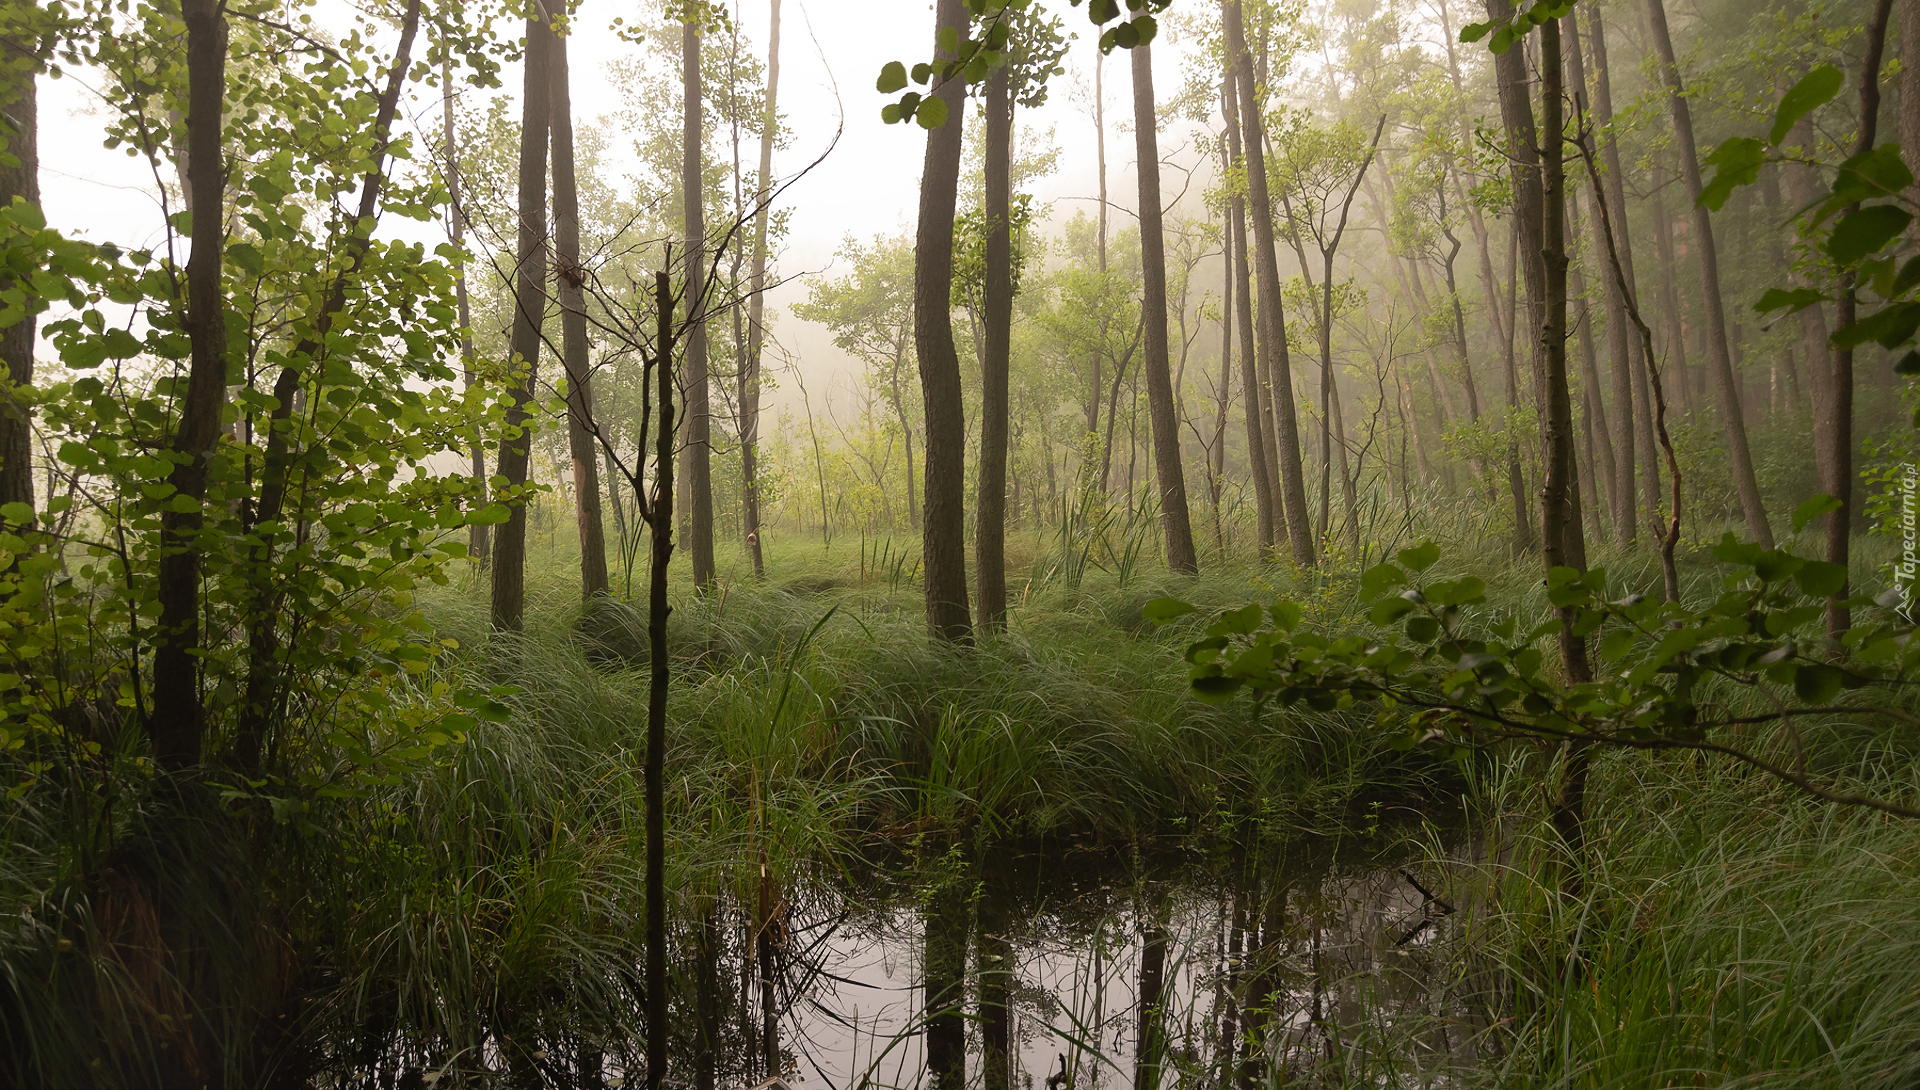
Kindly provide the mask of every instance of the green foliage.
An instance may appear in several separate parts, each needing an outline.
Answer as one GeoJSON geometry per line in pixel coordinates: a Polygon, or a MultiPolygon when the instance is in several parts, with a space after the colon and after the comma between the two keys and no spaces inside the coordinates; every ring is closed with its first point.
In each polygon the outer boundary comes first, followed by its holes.
{"type": "MultiPolygon", "coordinates": [[[[1257,605],[1221,614],[1186,651],[1191,689],[1200,699],[1217,703],[1246,690],[1286,708],[1299,704],[1318,711],[1372,707],[1376,725],[1409,747],[1432,740],[1458,756],[1503,737],[1572,740],[1639,748],[1698,748],[1759,760],[1715,738],[1718,732],[1762,723],[1794,728],[1797,720],[1837,713],[1901,724],[1909,719],[1897,704],[1920,655],[1892,614],[1850,629],[1843,640],[1850,657],[1836,661],[1827,653],[1819,626],[1823,600],[1844,593],[1844,567],[1742,542],[1727,534],[1712,553],[1730,569],[1715,600],[1698,608],[1632,594],[1613,599],[1604,570],[1553,569],[1546,583],[1553,614],[1526,628],[1517,614],[1487,615],[1486,583],[1476,577],[1422,581],[1415,578],[1440,559],[1431,541],[1365,571],[1359,592],[1368,624],[1354,634],[1295,633],[1299,609],[1277,602],[1270,627],[1257,605]],[[1601,668],[1595,681],[1573,683],[1558,673],[1539,643],[1562,630],[1597,643],[1601,668]]],[[[1761,763],[1763,769],[1820,795],[1831,794],[1804,773],[1761,763]]],[[[1152,603],[1153,618],[1177,618],[1182,602],[1152,603]]],[[[1817,500],[1795,514],[1804,523],[1822,508],[1817,500]]],[[[1898,803],[1871,803],[1903,815],[1920,813],[1898,803]]],[[[1877,603],[1854,597],[1848,605],[1866,611],[1877,603]]]]}

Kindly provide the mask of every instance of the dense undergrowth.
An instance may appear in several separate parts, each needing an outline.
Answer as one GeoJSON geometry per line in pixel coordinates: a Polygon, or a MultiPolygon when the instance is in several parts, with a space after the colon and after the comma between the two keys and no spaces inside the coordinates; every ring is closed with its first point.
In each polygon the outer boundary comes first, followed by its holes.
{"type": "MultiPolygon", "coordinates": [[[[1920,1066],[1920,961],[1910,956],[1920,916],[1920,830],[1879,816],[1813,804],[1717,761],[1615,754],[1597,769],[1586,872],[1569,894],[1543,819],[1546,753],[1518,749],[1462,766],[1391,747],[1363,712],[1320,714],[1194,702],[1178,657],[1186,636],[1142,623],[1140,604],[1173,591],[1209,610],[1284,591],[1336,628],[1352,613],[1357,581],[1337,568],[1314,578],[1219,564],[1199,580],[1094,571],[1063,580],[1038,542],[1008,630],[962,652],[926,641],[917,586],[856,549],[776,548],[777,581],[676,598],[668,786],[668,882],[682,1013],[701,995],[701,964],[739,964],[762,923],[882,860],[909,868],[954,846],[1066,839],[1117,846],[1180,838],[1227,856],[1317,837],[1377,837],[1380,805],[1436,815],[1460,799],[1494,831],[1492,854],[1433,848],[1464,911],[1426,956],[1451,958],[1457,984],[1436,996],[1430,1017],[1455,1028],[1450,1078],[1496,1085],[1906,1085],[1920,1066]]],[[[530,632],[514,641],[488,636],[479,588],[450,586],[422,603],[433,629],[459,644],[433,671],[512,687],[506,722],[482,722],[411,775],[340,798],[301,799],[272,814],[200,789],[158,798],[129,735],[104,756],[116,772],[90,785],[45,775],[7,801],[0,892],[20,922],[0,934],[9,1081],[18,1085],[146,1085],[194,1048],[193,1066],[251,1085],[302,1084],[310,1072],[334,1072],[342,1085],[491,1067],[526,1083],[583,1081],[595,1065],[636,1070],[641,1033],[643,669],[585,653],[576,590],[557,561],[534,571],[530,632]]],[[[1369,1030],[1363,1019],[1315,1078],[1356,1084],[1424,1066],[1404,1027],[1369,1030]]],[[[1857,766],[1891,794],[1912,783],[1911,751],[1838,731],[1821,741],[1819,760],[1857,766]]],[[[1457,561],[1487,579],[1491,600],[1526,615],[1546,604],[1533,567],[1457,561]]],[[[1651,562],[1613,557],[1616,580],[1654,580],[1651,562]]],[[[1697,556],[1687,566],[1690,593],[1705,593],[1718,575],[1697,556]]]]}

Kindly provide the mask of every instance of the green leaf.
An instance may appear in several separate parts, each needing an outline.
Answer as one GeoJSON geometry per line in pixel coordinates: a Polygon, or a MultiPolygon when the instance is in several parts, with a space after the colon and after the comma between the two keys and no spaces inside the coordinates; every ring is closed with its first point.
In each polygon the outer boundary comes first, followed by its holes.
{"type": "Polygon", "coordinates": [[[1482,23],[1470,23],[1463,27],[1459,34],[1459,41],[1468,44],[1476,43],[1484,38],[1494,30],[1495,26],[1494,22],[1484,22],[1482,23]]]}
{"type": "Polygon", "coordinates": [[[1783,289],[1774,288],[1766,291],[1754,307],[1755,311],[1762,314],[1783,308],[1792,308],[1786,312],[1790,315],[1825,300],[1824,294],[1811,288],[1783,289]]]}
{"type": "Polygon", "coordinates": [[[1833,699],[1841,690],[1845,681],[1845,675],[1840,669],[1823,663],[1804,663],[1799,666],[1793,679],[1796,695],[1805,703],[1811,705],[1824,705],[1833,699]]]}
{"type": "Polygon", "coordinates": [[[1838,262],[1849,265],[1878,251],[1907,228],[1914,221],[1912,214],[1896,206],[1883,204],[1864,207],[1845,215],[1836,225],[1825,246],[1826,252],[1838,262]]]}
{"type": "Polygon", "coordinates": [[[1524,36],[1530,25],[1524,29],[1512,23],[1508,23],[1500,26],[1495,32],[1489,44],[1489,50],[1496,55],[1502,55],[1524,36]]]}
{"type": "Polygon", "coordinates": [[[1851,157],[1842,163],[1836,174],[1831,196],[1821,204],[1816,216],[1816,222],[1821,222],[1843,208],[1870,199],[1894,196],[1913,184],[1913,176],[1903,160],[1898,145],[1889,143],[1851,157]]]}
{"type": "Polygon", "coordinates": [[[1141,608],[1142,617],[1157,624],[1164,624],[1184,615],[1197,612],[1196,607],[1189,603],[1169,597],[1160,597],[1150,601],[1141,608]]]}
{"type": "Polygon", "coordinates": [[[1227,611],[1220,616],[1214,627],[1224,633],[1247,635],[1257,631],[1263,617],[1263,612],[1257,604],[1250,604],[1237,610],[1227,611]]]}
{"type": "Polygon", "coordinates": [[[1792,517],[1793,530],[1797,533],[1814,520],[1841,507],[1841,501],[1829,495],[1819,494],[1806,501],[1797,507],[1792,517]]]}
{"type": "Polygon", "coordinates": [[[1631,649],[1637,636],[1636,632],[1630,629],[1621,629],[1610,633],[1602,641],[1600,651],[1602,659],[1609,662],[1616,661],[1626,655],[1631,649]]]}
{"type": "Polygon", "coordinates": [[[1735,137],[1725,141],[1706,158],[1705,163],[1716,168],[1715,175],[1702,191],[1695,204],[1717,211],[1721,209],[1735,188],[1751,184],[1758,180],[1760,170],[1766,159],[1766,147],[1759,139],[1748,137],[1735,137]]]}
{"type": "Polygon", "coordinates": [[[1277,629],[1291,633],[1300,623],[1303,613],[1301,607],[1296,603],[1282,600],[1274,603],[1269,610],[1277,629]]]}
{"type": "Polygon", "coordinates": [[[1220,703],[1235,695],[1244,684],[1241,679],[1222,676],[1205,676],[1192,678],[1190,684],[1197,697],[1205,702],[1220,703]]]}
{"type": "Polygon", "coordinates": [[[1810,112],[1833,98],[1843,85],[1843,76],[1840,70],[1832,65],[1822,64],[1813,68],[1783,95],[1776,112],[1775,122],[1769,134],[1769,143],[1778,147],[1796,123],[1810,112]]]}
{"type": "Polygon", "coordinates": [[[947,119],[948,109],[946,102],[938,96],[929,96],[921,102],[916,114],[916,120],[923,129],[932,130],[941,127],[947,119]]]}
{"type": "Polygon", "coordinates": [[[1803,567],[1794,573],[1794,579],[1804,593],[1815,598],[1826,598],[1840,594],[1846,583],[1849,572],[1844,565],[1808,559],[1803,567]]]}
{"type": "Polygon", "coordinates": [[[1913,291],[1916,287],[1920,287],[1920,255],[1907,260],[1901,267],[1889,287],[1885,297],[1891,299],[1906,295],[1913,291]]]}
{"type": "Polygon", "coordinates": [[[1909,351],[1893,364],[1892,368],[1895,373],[1908,376],[1920,374],[1920,352],[1914,351],[1909,351]]]}
{"type": "Polygon", "coordinates": [[[1887,348],[1894,348],[1910,339],[1920,327],[1920,302],[1893,303],[1862,320],[1832,332],[1829,344],[1838,349],[1852,349],[1871,340],[1887,348]]]}
{"type": "Polygon", "coordinates": [[[1439,624],[1434,618],[1423,614],[1410,617],[1404,626],[1409,637],[1418,643],[1429,643],[1439,635],[1439,624]]]}
{"type": "Polygon", "coordinates": [[[1363,599],[1375,599],[1390,587],[1405,583],[1405,576],[1400,569],[1389,563],[1381,563],[1370,568],[1362,574],[1360,582],[1360,593],[1363,599]]]}
{"type": "Polygon", "coordinates": [[[1440,548],[1430,540],[1419,546],[1400,551],[1397,556],[1401,564],[1416,573],[1424,571],[1437,561],[1440,555],[1440,548]]]}
{"type": "Polygon", "coordinates": [[[876,90],[885,94],[892,94],[907,87],[907,73],[903,63],[896,60],[887,63],[883,68],[876,82],[876,90]]]}
{"type": "Polygon", "coordinates": [[[24,525],[33,521],[35,516],[34,510],[30,504],[16,501],[0,505],[0,518],[7,522],[19,525],[24,525]]]}

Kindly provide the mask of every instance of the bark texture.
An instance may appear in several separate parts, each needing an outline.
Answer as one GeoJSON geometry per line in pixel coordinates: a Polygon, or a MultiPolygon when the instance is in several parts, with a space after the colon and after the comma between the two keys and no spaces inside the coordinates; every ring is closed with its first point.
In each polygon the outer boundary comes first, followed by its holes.
{"type": "Polygon", "coordinates": [[[1256,306],[1260,330],[1259,351],[1268,357],[1277,437],[1276,465],[1278,469],[1281,499],[1293,561],[1303,568],[1315,568],[1317,559],[1310,527],[1293,396],[1271,203],[1268,192],[1264,150],[1264,124],[1260,114],[1251,54],[1246,45],[1240,0],[1225,0],[1227,48],[1235,70],[1248,188],[1249,214],[1253,224],[1255,264],[1259,273],[1256,306]]]}
{"type": "Polygon", "coordinates": [[[1190,575],[1198,570],[1182,466],[1178,417],[1171,380],[1168,341],[1166,272],[1157,137],[1157,113],[1154,95],[1150,44],[1143,43],[1130,50],[1133,80],[1135,132],[1143,272],[1143,308],[1144,366],[1147,383],[1156,481],[1169,569],[1190,575]]]}
{"type": "MultiPolygon", "coordinates": [[[[959,78],[936,78],[933,92],[947,104],[946,123],[928,132],[921,183],[915,257],[914,334],[924,402],[925,437],[923,531],[923,563],[926,611],[931,634],[945,642],[970,642],[972,635],[965,566],[964,452],[966,440],[960,371],[951,322],[953,233],[965,114],[965,83],[959,78]]],[[[963,0],[937,0],[936,35],[949,28],[964,35],[968,17],[963,0]]],[[[952,53],[940,49],[937,61],[952,61],[952,53]]]]}
{"type": "Polygon", "coordinates": [[[567,39],[556,36],[551,43],[550,66],[552,175],[555,246],[554,274],[556,294],[561,310],[563,364],[567,378],[568,431],[580,557],[582,597],[587,600],[610,593],[610,584],[601,507],[589,357],[590,349],[584,294],[586,271],[581,264],[578,200],[571,107],[567,39]]]}
{"type": "MultiPolygon", "coordinates": [[[[506,418],[507,433],[501,442],[498,473],[510,488],[526,484],[530,460],[529,407],[534,400],[544,314],[547,255],[547,156],[551,110],[549,62],[553,31],[538,17],[527,19],[518,174],[518,220],[511,350],[517,379],[506,418]]],[[[524,624],[526,537],[527,512],[524,502],[515,501],[497,533],[492,568],[491,620],[495,629],[518,632],[524,624]]]]}
{"type": "Polygon", "coordinates": [[[1005,567],[1006,477],[1008,450],[1009,380],[1013,294],[1012,278],[1010,169],[1012,104],[1009,87],[1009,65],[997,66],[987,80],[984,139],[985,211],[987,219],[983,295],[983,350],[981,358],[982,401],[976,507],[975,558],[978,606],[981,625],[991,629],[1004,628],[1006,611],[1005,567]]]}
{"type": "Polygon", "coordinates": [[[758,580],[766,577],[760,534],[758,456],[761,357],[764,345],[765,292],[770,241],[768,237],[770,203],[772,194],[772,156],[778,128],[777,97],[779,74],[781,0],[771,0],[765,111],[762,121],[754,227],[754,250],[751,269],[746,358],[738,381],[743,487],[743,536],[758,580]]]}
{"type": "Polygon", "coordinates": [[[700,24],[689,19],[682,29],[683,95],[682,195],[686,246],[686,294],[688,308],[682,383],[685,388],[687,544],[695,587],[704,593],[715,583],[711,465],[710,371],[706,325],[707,263],[704,216],[704,124],[700,24]]]}
{"type": "MultiPolygon", "coordinates": [[[[10,207],[16,198],[37,206],[40,202],[38,163],[37,59],[29,60],[24,56],[29,44],[13,38],[0,38],[0,87],[0,136],[4,137],[5,151],[18,159],[17,166],[0,165],[0,207],[10,207]]],[[[14,399],[0,393],[0,504],[19,503],[34,505],[31,452],[31,413],[14,399]]],[[[16,387],[33,382],[37,317],[30,315],[0,332],[0,363],[4,363],[7,379],[16,387]]],[[[11,288],[11,281],[0,277],[0,292],[11,288]]]]}

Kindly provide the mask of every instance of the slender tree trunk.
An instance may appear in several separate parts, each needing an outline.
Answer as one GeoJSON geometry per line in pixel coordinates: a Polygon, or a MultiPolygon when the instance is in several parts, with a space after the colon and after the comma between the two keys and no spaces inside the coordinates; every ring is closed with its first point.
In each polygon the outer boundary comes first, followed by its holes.
{"type": "MultiPolygon", "coordinates": [[[[1629,324],[1621,286],[1610,275],[1605,279],[1611,384],[1615,407],[1612,419],[1616,457],[1614,483],[1611,492],[1616,530],[1622,543],[1630,546],[1637,538],[1638,519],[1635,514],[1636,457],[1645,452],[1644,499],[1649,520],[1658,520],[1660,485],[1645,372],[1639,360],[1640,345],[1629,324]]],[[[1588,188],[1595,224],[1602,223],[1600,204],[1605,201],[1614,230],[1619,233],[1619,249],[1629,290],[1636,290],[1626,224],[1625,201],[1617,142],[1609,136],[1600,147],[1606,168],[1603,187],[1588,188]]],[[[1588,8],[1593,67],[1590,86],[1595,122],[1603,132],[1611,129],[1613,115],[1604,26],[1598,8],[1588,8]]],[[[1577,65],[1581,60],[1577,39],[1569,56],[1577,65]]],[[[1575,71],[1577,84],[1587,85],[1582,72],[1575,71]]]]}
{"type": "MultiPolygon", "coordinates": [[[[1280,536],[1277,479],[1273,464],[1274,452],[1269,450],[1271,433],[1265,424],[1254,337],[1254,322],[1244,196],[1236,187],[1227,203],[1228,243],[1232,253],[1231,283],[1237,286],[1238,309],[1235,315],[1240,333],[1241,372],[1244,410],[1247,431],[1248,471],[1254,485],[1260,554],[1263,560],[1275,555],[1280,536]]],[[[1237,116],[1237,94],[1233,74],[1229,72],[1225,85],[1229,154],[1233,166],[1240,169],[1243,163],[1237,116]]]]}
{"type": "Polygon", "coordinates": [[[985,211],[988,229],[984,268],[983,303],[982,406],[975,534],[976,580],[980,624],[988,629],[1004,629],[1006,620],[1005,545],[1009,378],[1013,294],[1011,240],[1011,126],[1013,106],[1009,89],[1009,65],[998,65],[988,77],[985,107],[985,211]]]}
{"type": "MultiPolygon", "coordinates": [[[[1566,354],[1567,324],[1566,184],[1562,143],[1564,128],[1564,95],[1560,20],[1548,19],[1540,27],[1540,65],[1542,88],[1542,234],[1546,293],[1540,330],[1542,368],[1539,396],[1546,409],[1545,480],[1542,492],[1543,563],[1550,581],[1555,568],[1586,569],[1584,541],[1581,532],[1566,354]]],[[[1553,823],[1568,847],[1570,858],[1579,858],[1583,842],[1584,799],[1591,743],[1583,740],[1569,743],[1553,823]]],[[[1569,682],[1582,683],[1592,680],[1583,636],[1576,632],[1572,611],[1562,610],[1559,637],[1562,667],[1569,682]]]]}
{"type": "Polygon", "coordinates": [[[1690,110],[1668,29],[1663,0],[1646,0],[1653,41],[1669,93],[1669,104],[1683,173],[1693,208],[1693,224],[1700,264],[1701,286],[1709,362],[1720,408],[1728,456],[1747,527],[1754,541],[1769,549],[1774,542],[1752,463],[1729,347],[1719,279],[1719,269],[1710,211],[1699,202],[1703,187],[1690,110]]]}
{"type": "MultiPolygon", "coordinates": [[[[1599,512],[1605,510],[1597,496],[1603,493],[1611,499],[1620,479],[1610,432],[1595,349],[1587,287],[1581,266],[1574,264],[1569,266],[1569,291],[1578,301],[1578,332],[1583,379],[1582,431],[1588,451],[1588,493],[1597,528],[1600,524],[1599,512]]],[[[1581,231],[1577,203],[1570,200],[1565,205],[1569,234],[1577,237],[1581,231]]],[[[1572,16],[1563,19],[1563,29],[1571,24],[1572,16]]],[[[1614,523],[1617,533],[1622,533],[1617,516],[1614,523]]],[[[1612,509],[1619,512],[1617,502],[1612,509]]]]}
{"type": "MultiPolygon", "coordinates": [[[[936,638],[953,643],[969,643],[972,637],[965,568],[964,458],[966,439],[961,378],[951,325],[951,293],[953,234],[965,111],[965,83],[958,76],[938,79],[933,90],[949,107],[945,124],[928,132],[921,187],[915,255],[914,334],[922,385],[926,433],[923,532],[924,587],[929,629],[936,638]]],[[[936,44],[940,33],[965,34],[968,16],[962,0],[937,0],[936,44]]],[[[937,66],[952,60],[952,53],[937,46],[937,66]]]]}
{"type": "MultiPolygon", "coordinates": [[[[646,838],[646,1083],[648,1090],[659,1090],[664,1085],[670,1041],[664,834],[664,756],[670,676],[667,626],[669,621],[668,574],[673,547],[674,509],[674,456],[677,439],[673,401],[675,343],[671,278],[662,270],[655,276],[657,402],[659,414],[655,456],[654,495],[649,502],[641,497],[651,536],[648,627],[649,661],[647,740],[644,765],[646,838]]],[[[688,298],[690,319],[695,302],[688,298]]]]}
{"type": "MultiPolygon", "coordinates": [[[[1229,201],[1223,207],[1222,257],[1223,261],[1220,376],[1216,386],[1217,408],[1213,439],[1209,449],[1209,483],[1213,522],[1217,550],[1223,558],[1226,551],[1222,513],[1225,466],[1225,443],[1231,396],[1235,288],[1233,206],[1229,201]]],[[[1232,162],[1223,145],[1223,177],[1231,174],[1232,162]]],[[[1227,123],[1230,130],[1233,121],[1229,114],[1227,123]]]]}
{"type": "Polygon", "coordinates": [[[184,324],[190,341],[190,373],[171,450],[178,458],[168,480],[177,492],[196,501],[191,512],[167,511],[162,518],[157,592],[159,612],[152,669],[153,708],[149,726],[156,764],[162,771],[177,771],[201,762],[203,721],[199,666],[200,551],[195,541],[203,522],[197,505],[205,498],[212,451],[217,447],[226,390],[227,338],[221,281],[225,234],[224,207],[225,168],[221,133],[224,103],[227,27],[221,7],[215,0],[183,0],[182,16],[187,30],[189,190],[194,211],[187,274],[188,297],[184,324]]]}
{"type": "Polygon", "coordinates": [[[989,859],[986,866],[978,913],[977,971],[982,1048],[982,1070],[984,1090],[1013,1090],[1012,1061],[1014,1057],[1013,1016],[1013,987],[1016,969],[1014,948],[1007,936],[1014,921],[1009,910],[1010,891],[1002,889],[1001,868],[989,859]]]}
{"type": "MultiPolygon", "coordinates": [[[[38,160],[37,59],[22,60],[33,49],[33,43],[0,36],[0,131],[5,153],[18,160],[12,167],[0,161],[0,208],[9,207],[16,197],[31,205],[39,206],[38,160]]],[[[29,408],[10,398],[0,398],[0,505],[18,503],[35,506],[32,472],[32,417],[29,408]]],[[[0,361],[14,387],[29,386],[33,380],[37,317],[30,313],[0,332],[0,361]]],[[[12,290],[13,281],[0,277],[0,292],[12,290]]],[[[0,517],[0,527],[9,526],[11,521],[0,517]]]]}
{"type": "Polygon", "coordinates": [[[1154,95],[1150,44],[1144,42],[1131,49],[1143,275],[1143,311],[1144,361],[1155,469],[1168,567],[1176,573],[1191,574],[1198,570],[1182,466],[1179,427],[1170,372],[1167,318],[1167,290],[1157,136],[1157,112],[1154,95]]]}
{"type": "MultiPolygon", "coordinates": [[[[1543,232],[1543,197],[1537,134],[1527,89],[1530,83],[1522,50],[1511,49],[1496,56],[1494,64],[1503,123],[1509,138],[1511,159],[1509,165],[1514,200],[1513,231],[1520,267],[1524,273],[1533,342],[1533,369],[1537,416],[1543,436],[1550,434],[1544,385],[1544,344],[1542,337],[1547,298],[1543,232]]],[[[1511,11],[1510,0],[1486,0],[1486,12],[1496,21],[1506,18],[1511,11]]],[[[1524,552],[1533,545],[1530,526],[1518,534],[1518,543],[1524,552]]],[[[1521,324],[1518,309],[1513,308],[1511,333],[1516,333],[1521,324]]],[[[1565,512],[1555,514],[1551,526],[1565,526],[1565,512]]],[[[1517,457],[1510,468],[1510,481],[1519,480],[1517,457]]],[[[1517,394],[1517,381],[1510,375],[1511,393],[1517,394]]],[[[1542,526],[1549,525],[1543,511],[1542,526]]],[[[1516,506],[1524,505],[1516,496],[1516,506]]]]}
{"type": "MultiPolygon", "coordinates": [[[[510,490],[526,484],[530,458],[529,408],[533,403],[545,306],[548,120],[551,116],[549,62],[553,34],[546,22],[536,16],[527,20],[518,180],[519,189],[515,281],[515,311],[512,324],[511,349],[518,377],[507,416],[507,433],[501,443],[498,472],[510,490]]],[[[494,628],[518,632],[523,628],[527,513],[524,498],[516,497],[496,536],[492,588],[492,621],[494,628]]]]}
{"type": "Polygon", "coordinates": [[[707,254],[705,242],[703,165],[705,149],[701,60],[701,37],[704,27],[690,18],[682,30],[683,98],[682,191],[686,238],[686,293],[690,306],[682,380],[686,385],[687,440],[686,444],[687,542],[694,584],[703,594],[716,584],[711,475],[711,373],[706,326],[707,254]]]}
{"type": "MultiPolygon", "coordinates": [[[[449,190],[448,221],[449,240],[456,251],[464,252],[466,217],[462,198],[460,157],[454,122],[451,59],[442,58],[443,134],[446,176],[449,190]]],[[[470,301],[467,288],[466,262],[464,257],[453,267],[457,312],[461,335],[463,389],[471,389],[477,380],[475,349],[472,336],[470,301]]],[[[472,449],[470,471],[477,495],[472,503],[477,507],[485,505],[488,492],[488,475],[485,462],[484,443],[477,434],[472,449]]],[[[469,527],[469,554],[484,572],[488,565],[490,537],[488,524],[474,524],[469,527]]]]}
{"type": "MultiPolygon", "coordinates": [[[[1851,523],[1854,512],[1854,350],[1837,347],[1833,353],[1827,419],[1815,421],[1816,444],[1827,447],[1822,491],[1839,501],[1839,506],[1826,516],[1827,562],[1849,568],[1851,523]]],[[[1863,155],[1875,147],[1880,102],[1879,77],[1892,0],[1877,0],[1867,30],[1867,47],[1862,66],[1858,118],[1853,156],[1863,155]]],[[[1831,648],[1836,655],[1843,653],[1841,640],[1850,627],[1849,586],[1844,586],[1827,602],[1826,625],[1831,648]]],[[[1836,311],[1836,329],[1845,330],[1857,317],[1857,269],[1843,269],[1836,311]]],[[[1859,208],[1857,202],[1845,211],[1859,208]]]]}
{"type": "Polygon", "coordinates": [[[1255,258],[1259,277],[1257,309],[1261,334],[1259,350],[1270,355],[1268,373],[1277,377],[1272,393],[1279,446],[1275,460],[1279,471],[1281,499],[1294,563],[1304,568],[1316,567],[1317,558],[1310,528],[1294,406],[1271,204],[1268,194],[1264,149],[1264,125],[1259,109],[1251,55],[1246,44],[1239,0],[1225,0],[1228,55],[1232,58],[1236,76],[1248,186],[1249,214],[1253,222],[1255,258]]]}
{"type": "Polygon", "coordinates": [[[570,94],[567,39],[556,35],[551,42],[550,69],[553,212],[555,231],[555,289],[561,311],[563,363],[567,377],[568,429],[579,543],[583,600],[609,594],[610,586],[601,508],[596,441],[590,430],[593,408],[584,288],[586,272],[581,263],[577,190],[570,94]]]}
{"type": "Polygon", "coordinates": [[[771,0],[765,111],[762,121],[754,223],[754,245],[748,306],[748,345],[738,384],[743,485],[743,535],[754,569],[755,579],[766,578],[761,537],[758,455],[761,360],[765,338],[764,312],[770,241],[768,236],[770,203],[773,189],[772,156],[779,126],[777,108],[780,48],[781,0],[771,0]]]}

